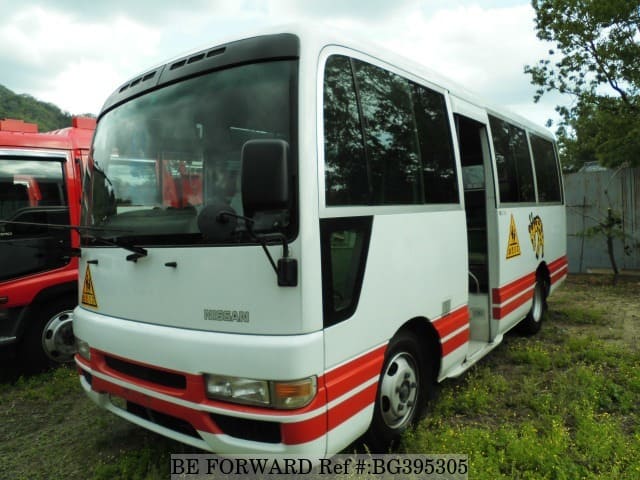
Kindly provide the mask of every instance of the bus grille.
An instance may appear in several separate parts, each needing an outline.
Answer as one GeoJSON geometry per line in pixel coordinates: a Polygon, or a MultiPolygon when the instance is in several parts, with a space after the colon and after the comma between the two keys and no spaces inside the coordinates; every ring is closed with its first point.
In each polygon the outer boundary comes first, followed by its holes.
{"type": "Polygon", "coordinates": [[[215,414],[210,414],[213,420],[224,433],[230,436],[246,440],[268,443],[281,443],[280,423],[247,419],[215,414]]]}
{"type": "Polygon", "coordinates": [[[186,387],[186,379],[184,375],[155,369],[145,366],[128,362],[124,360],[104,355],[105,361],[108,367],[115,371],[131,377],[167,387],[184,390],[186,387]]]}
{"type": "Polygon", "coordinates": [[[135,403],[127,401],[127,411],[139,417],[152,422],[161,426],[182,434],[197,438],[201,438],[194,427],[185,420],[147,408],[135,403]]]}

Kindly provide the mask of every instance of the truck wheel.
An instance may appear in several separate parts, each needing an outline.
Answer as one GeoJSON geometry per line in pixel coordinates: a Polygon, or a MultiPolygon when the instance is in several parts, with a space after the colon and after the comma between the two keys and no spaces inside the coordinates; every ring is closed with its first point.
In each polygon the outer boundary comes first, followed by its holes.
{"type": "Polygon", "coordinates": [[[28,373],[39,372],[58,364],[71,362],[75,353],[75,339],[72,328],[73,310],[75,306],[75,301],[67,299],[41,305],[32,315],[20,348],[19,357],[22,368],[28,373]]]}
{"type": "Polygon", "coordinates": [[[385,358],[385,362],[379,380],[372,422],[368,432],[365,436],[365,442],[372,453],[386,453],[397,445],[403,433],[420,419],[426,407],[428,390],[432,387],[432,373],[415,337],[407,331],[397,333],[390,343],[385,358]]]}

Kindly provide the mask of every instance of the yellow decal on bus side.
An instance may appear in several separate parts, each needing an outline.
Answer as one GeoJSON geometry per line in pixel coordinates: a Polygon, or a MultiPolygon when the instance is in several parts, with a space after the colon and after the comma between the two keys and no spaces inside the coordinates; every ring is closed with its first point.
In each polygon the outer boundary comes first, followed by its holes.
{"type": "Polygon", "coordinates": [[[543,224],[541,219],[539,215],[534,216],[532,212],[529,217],[530,223],[528,229],[532,245],[536,258],[537,259],[541,259],[544,255],[544,239],[543,224]]]}
{"type": "Polygon", "coordinates": [[[507,248],[506,259],[509,259],[521,255],[521,251],[520,247],[516,228],[515,221],[513,214],[511,215],[510,224],[508,242],[507,248]]]}
{"type": "Polygon", "coordinates": [[[81,303],[91,307],[98,308],[98,305],[93,285],[90,269],[89,265],[87,265],[86,271],[84,279],[81,299],[81,303]]]}

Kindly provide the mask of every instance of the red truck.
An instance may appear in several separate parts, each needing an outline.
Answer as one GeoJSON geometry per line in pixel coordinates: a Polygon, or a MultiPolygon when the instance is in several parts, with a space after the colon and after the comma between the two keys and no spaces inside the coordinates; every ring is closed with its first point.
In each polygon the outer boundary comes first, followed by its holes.
{"type": "Polygon", "coordinates": [[[79,234],[71,228],[51,228],[51,224],[68,225],[79,225],[82,178],[95,126],[95,119],[84,117],[74,117],[71,127],[39,134],[37,125],[17,120],[0,120],[0,352],[4,362],[14,358],[22,371],[28,372],[39,371],[53,364],[71,360],[76,348],[72,328],[72,311],[78,300],[77,276],[78,260],[73,254],[79,247],[79,234]]]}

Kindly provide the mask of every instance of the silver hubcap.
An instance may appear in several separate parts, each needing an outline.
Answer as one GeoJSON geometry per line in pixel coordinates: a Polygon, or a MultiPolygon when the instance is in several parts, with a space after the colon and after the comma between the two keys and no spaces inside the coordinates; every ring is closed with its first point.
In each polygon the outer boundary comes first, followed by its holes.
{"type": "Polygon", "coordinates": [[[410,421],[414,412],[418,389],[418,382],[416,362],[412,356],[406,352],[402,352],[395,355],[388,364],[383,376],[380,391],[380,403],[382,418],[387,426],[394,429],[403,427],[410,421]]]}
{"type": "Polygon", "coordinates": [[[543,298],[542,287],[540,283],[536,283],[534,290],[534,293],[532,309],[532,317],[533,321],[537,323],[541,321],[542,317],[543,305],[543,298]]]}
{"type": "Polygon", "coordinates": [[[47,356],[53,361],[61,363],[71,361],[76,351],[75,344],[75,339],[72,328],[73,312],[70,310],[59,313],[53,316],[47,323],[43,331],[42,338],[42,343],[43,349],[47,356]]]}

